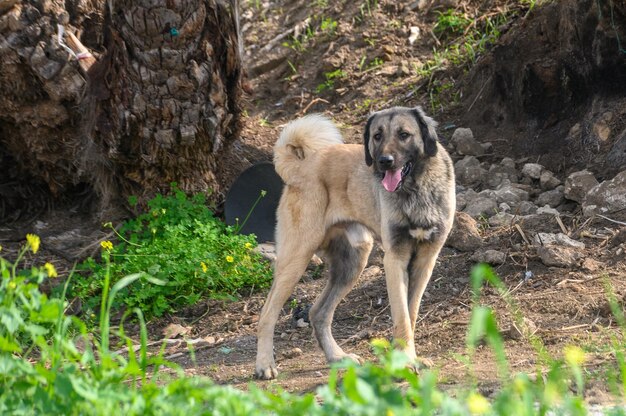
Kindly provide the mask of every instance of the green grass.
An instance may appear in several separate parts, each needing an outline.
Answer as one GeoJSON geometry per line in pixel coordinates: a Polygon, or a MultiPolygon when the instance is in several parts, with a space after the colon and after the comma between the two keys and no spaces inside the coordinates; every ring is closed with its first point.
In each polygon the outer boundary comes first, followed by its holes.
{"type": "Polygon", "coordinates": [[[426,80],[426,88],[430,101],[432,111],[438,110],[445,106],[444,102],[450,101],[458,102],[458,94],[451,89],[445,87],[449,82],[441,79],[437,74],[452,68],[459,68],[463,70],[469,70],[486,50],[498,40],[501,35],[501,28],[514,19],[522,15],[524,10],[534,7],[534,2],[525,1],[521,2],[510,3],[502,7],[499,13],[471,16],[458,10],[450,9],[443,12],[437,12],[437,18],[433,25],[433,34],[439,39],[439,45],[434,49],[432,58],[414,67],[415,74],[419,77],[426,80]]]}
{"type": "MultiPolygon", "coordinates": [[[[513,374],[506,359],[504,343],[493,310],[481,304],[481,289],[488,284],[501,294],[514,315],[517,308],[502,282],[487,265],[476,266],[471,273],[472,313],[466,340],[466,353],[459,358],[471,367],[478,346],[483,344],[494,352],[499,371],[500,386],[488,396],[484,395],[475,379],[448,392],[439,388],[437,371],[425,370],[417,374],[412,370],[407,357],[386,340],[378,339],[371,341],[376,361],[358,365],[351,361],[339,363],[331,369],[328,383],[320,386],[315,393],[291,394],[274,387],[268,392],[251,383],[247,392],[216,385],[207,377],[188,377],[178,366],[165,360],[161,352],[151,353],[147,347],[148,336],[142,311],[138,308],[128,309],[117,327],[110,326],[111,311],[116,299],[127,288],[142,278],[141,273],[125,276],[113,283],[111,252],[104,248],[104,273],[99,318],[91,330],[82,319],[65,314],[65,292],[76,275],[70,275],[58,296],[48,297],[39,290],[39,285],[57,274],[50,264],[22,268],[19,263],[26,255],[33,256],[39,247],[38,237],[31,235],[13,264],[0,256],[0,414],[21,415],[108,415],[114,412],[126,415],[409,415],[586,415],[588,409],[584,399],[588,374],[585,370],[588,354],[576,345],[569,345],[557,356],[545,355],[538,363],[536,378],[523,373],[513,374]],[[131,315],[139,322],[140,332],[135,340],[124,332],[124,324],[131,315]]],[[[608,364],[607,377],[616,402],[623,402],[626,383],[625,346],[616,336],[613,346],[614,361],[608,364]]],[[[624,313],[606,280],[607,296],[619,324],[620,340],[624,329],[624,313]]],[[[625,415],[625,411],[619,407],[606,407],[606,415],[625,415]]]]}
{"type": "Polygon", "coordinates": [[[244,289],[248,291],[266,287],[272,278],[269,264],[261,260],[260,255],[252,250],[256,245],[255,236],[239,235],[236,227],[227,226],[214,216],[206,205],[204,194],[199,194],[189,197],[174,185],[171,196],[158,195],[148,203],[148,211],[134,219],[121,224],[118,234],[119,242],[115,245],[110,242],[103,243],[110,263],[104,264],[91,258],[78,266],[79,274],[74,278],[70,287],[69,295],[83,300],[84,313],[91,313],[97,309],[104,285],[104,278],[110,271],[111,283],[114,284],[127,275],[140,274],[139,278],[124,289],[122,294],[114,304],[114,308],[139,308],[148,316],[157,316],[194,304],[203,297],[234,298],[244,289]]]}

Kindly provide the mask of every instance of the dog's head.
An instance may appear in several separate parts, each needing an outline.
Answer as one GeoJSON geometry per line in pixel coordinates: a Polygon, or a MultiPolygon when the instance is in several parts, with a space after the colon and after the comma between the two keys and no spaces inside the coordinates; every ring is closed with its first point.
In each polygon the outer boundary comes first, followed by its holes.
{"type": "Polygon", "coordinates": [[[426,116],[421,108],[395,107],[374,113],[368,119],[364,134],[365,159],[367,166],[374,166],[374,171],[382,177],[382,183],[387,191],[393,192],[401,188],[405,180],[413,172],[414,168],[437,154],[437,135],[435,130],[436,124],[430,117],[426,116]]]}

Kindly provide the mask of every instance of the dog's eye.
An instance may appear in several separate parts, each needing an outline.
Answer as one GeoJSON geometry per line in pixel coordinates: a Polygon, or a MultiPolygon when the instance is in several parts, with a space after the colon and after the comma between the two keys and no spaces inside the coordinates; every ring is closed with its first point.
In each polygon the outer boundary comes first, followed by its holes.
{"type": "Polygon", "coordinates": [[[401,140],[405,140],[407,139],[411,136],[410,133],[406,132],[401,132],[399,133],[399,137],[401,140]]]}
{"type": "Polygon", "coordinates": [[[373,139],[376,141],[380,141],[382,137],[381,133],[377,132],[379,133],[374,134],[373,139]]]}

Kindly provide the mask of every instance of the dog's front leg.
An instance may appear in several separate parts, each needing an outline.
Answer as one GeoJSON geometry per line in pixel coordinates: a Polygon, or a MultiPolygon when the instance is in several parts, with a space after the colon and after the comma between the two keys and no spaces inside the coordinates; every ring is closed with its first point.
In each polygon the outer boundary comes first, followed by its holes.
{"type": "MultiPolygon", "coordinates": [[[[443,240],[430,243],[422,243],[418,245],[415,255],[409,268],[410,272],[408,294],[408,303],[411,327],[414,333],[422,297],[426,287],[431,277],[439,253],[443,245],[443,240]]],[[[418,357],[417,360],[421,366],[431,367],[433,363],[430,359],[423,357],[418,357]]]]}
{"type": "Polygon", "coordinates": [[[410,251],[405,252],[392,250],[386,250],[384,258],[384,263],[386,283],[393,324],[393,337],[402,343],[403,350],[411,360],[416,360],[416,356],[413,327],[411,321],[408,300],[409,279],[408,268],[410,257],[410,251]]]}

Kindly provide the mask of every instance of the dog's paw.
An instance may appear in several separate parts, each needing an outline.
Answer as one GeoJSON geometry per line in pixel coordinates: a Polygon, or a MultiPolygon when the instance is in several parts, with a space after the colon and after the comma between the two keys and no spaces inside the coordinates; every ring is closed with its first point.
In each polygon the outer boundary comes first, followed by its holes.
{"type": "Polygon", "coordinates": [[[337,354],[331,357],[328,357],[327,361],[330,363],[333,363],[341,361],[345,359],[350,360],[356,363],[357,364],[362,364],[363,360],[359,355],[351,353],[344,353],[340,354],[337,354]]]}
{"type": "Polygon", "coordinates": [[[418,373],[423,370],[431,368],[434,366],[434,362],[430,359],[425,357],[416,357],[416,358],[412,360],[410,364],[408,365],[410,369],[416,373],[418,373]]]}
{"type": "Polygon", "coordinates": [[[278,374],[278,372],[276,366],[272,364],[273,365],[271,365],[267,367],[261,367],[257,366],[255,370],[255,378],[259,379],[260,380],[271,380],[276,378],[278,374]]]}

